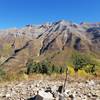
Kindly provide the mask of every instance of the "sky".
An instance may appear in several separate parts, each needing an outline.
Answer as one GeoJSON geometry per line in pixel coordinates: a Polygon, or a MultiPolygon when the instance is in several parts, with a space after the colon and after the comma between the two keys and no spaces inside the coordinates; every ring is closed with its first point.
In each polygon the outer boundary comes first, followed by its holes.
{"type": "Polygon", "coordinates": [[[100,22],[100,0],[0,0],[0,29],[10,28],[15,27],[22,27],[26,25],[27,24],[42,24],[48,22],[52,22],[64,19],[65,20],[72,21],[77,23],[84,22],[100,22]]]}

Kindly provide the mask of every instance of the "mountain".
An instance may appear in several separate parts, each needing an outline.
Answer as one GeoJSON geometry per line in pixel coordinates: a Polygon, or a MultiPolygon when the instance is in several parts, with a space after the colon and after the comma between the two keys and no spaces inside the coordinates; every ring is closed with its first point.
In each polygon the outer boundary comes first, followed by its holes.
{"type": "Polygon", "coordinates": [[[48,23],[41,25],[27,25],[24,27],[19,29],[15,28],[3,30],[0,30],[0,60],[1,66],[2,66],[8,71],[17,71],[22,68],[24,68],[29,58],[31,57],[36,61],[40,61],[44,59],[48,58],[55,63],[64,64],[66,60],[68,60],[71,54],[74,50],[88,54],[92,54],[96,56],[96,59],[100,59],[100,23],[84,23],[77,24],[69,21],[62,20],[52,23],[48,23]]]}

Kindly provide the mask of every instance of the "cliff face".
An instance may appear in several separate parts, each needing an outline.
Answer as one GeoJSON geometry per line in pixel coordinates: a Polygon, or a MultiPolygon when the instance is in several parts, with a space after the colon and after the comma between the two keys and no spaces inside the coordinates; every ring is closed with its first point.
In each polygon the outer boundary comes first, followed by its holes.
{"type": "MultiPolygon", "coordinates": [[[[30,56],[34,58],[46,54],[50,51],[50,52],[54,52],[58,51],[61,52],[66,51],[69,49],[77,50],[79,51],[86,52],[90,52],[88,51],[98,54],[100,54],[100,23],[91,24],[89,23],[85,23],[77,24],[70,22],[62,20],[60,21],[49,24],[45,24],[37,26],[27,25],[23,28],[19,29],[15,29],[1,30],[0,33],[0,62],[2,65],[9,66],[6,69],[8,68],[9,70],[10,66],[17,66],[15,69],[16,69],[26,65],[27,60],[30,56]]],[[[11,70],[12,68],[14,67],[11,67],[11,70]]]]}

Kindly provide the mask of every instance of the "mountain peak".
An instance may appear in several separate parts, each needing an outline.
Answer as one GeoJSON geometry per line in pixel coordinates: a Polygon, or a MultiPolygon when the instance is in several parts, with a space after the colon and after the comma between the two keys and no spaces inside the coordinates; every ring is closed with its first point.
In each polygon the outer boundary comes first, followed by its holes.
{"type": "Polygon", "coordinates": [[[63,25],[68,25],[72,23],[69,21],[64,20],[60,20],[56,22],[54,22],[54,25],[58,24],[63,25]]]}

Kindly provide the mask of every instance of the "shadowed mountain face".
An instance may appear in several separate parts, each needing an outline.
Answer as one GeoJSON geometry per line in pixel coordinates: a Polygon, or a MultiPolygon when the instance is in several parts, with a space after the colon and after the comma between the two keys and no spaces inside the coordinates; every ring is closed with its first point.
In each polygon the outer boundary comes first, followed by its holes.
{"type": "Polygon", "coordinates": [[[50,51],[51,52],[58,51],[62,52],[63,51],[67,51],[69,48],[72,49],[84,52],[91,51],[91,52],[99,54],[100,48],[100,23],[91,24],[87,23],[84,23],[78,24],[62,20],[57,22],[56,22],[49,24],[49,23],[37,26],[27,25],[24,27],[20,29],[15,29],[1,30],[0,33],[0,63],[3,64],[4,64],[4,66],[9,66],[9,68],[7,67],[9,70],[10,66],[12,66],[11,69],[15,66],[20,67],[25,66],[26,63],[28,58],[31,57],[36,58],[34,57],[39,57],[42,55],[46,54],[50,51]]]}

